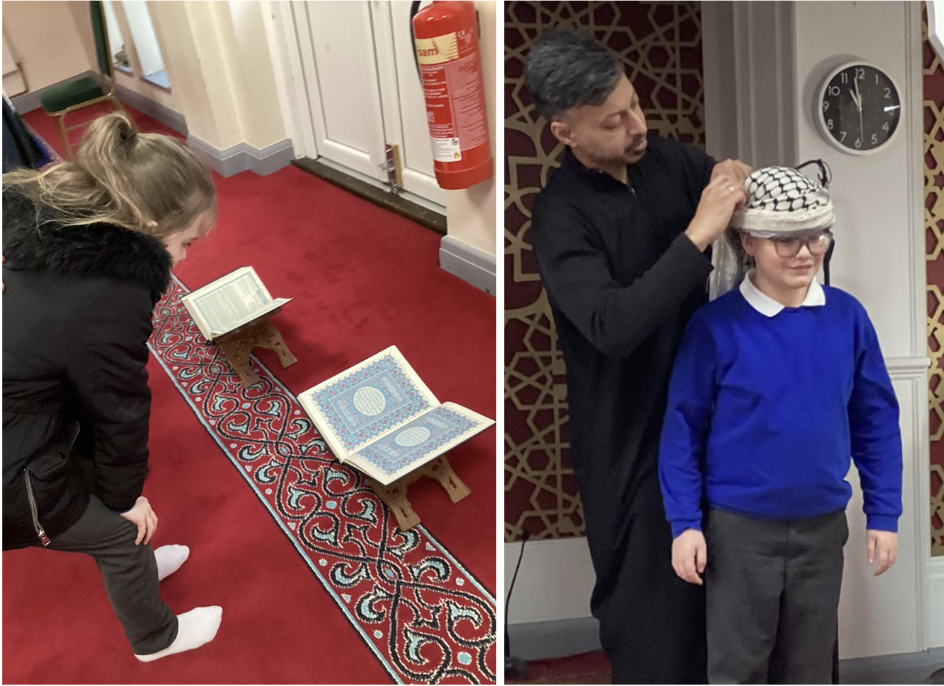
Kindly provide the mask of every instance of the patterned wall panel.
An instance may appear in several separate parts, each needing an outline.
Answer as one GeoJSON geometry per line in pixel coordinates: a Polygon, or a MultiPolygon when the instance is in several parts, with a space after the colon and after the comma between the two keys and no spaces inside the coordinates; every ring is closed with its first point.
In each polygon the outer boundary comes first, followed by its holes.
{"type": "Polygon", "coordinates": [[[944,555],[944,62],[933,50],[927,38],[927,17],[925,12],[923,23],[924,38],[922,57],[923,89],[923,119],[924,185],[928,307],[928,354],[932,361],[929,377],[931,479],[931,509],[932,555],[944,555]]]}
{"type": "Polygon", "coordinates": [[[534,111],[522,81],[524,59],[538,34],[553,26],[574,26],[589,31],[621,58],[641,100],[650,129],[698,145],[704,146],[703,92],[700,11],[698,2],[505,2],[505,388],[505,539],[516,540],[526,531],[533,538],[558,538],[583,534],[583,521],[569,454],[564,368],[547,299],[540,282],[530,242],[530,218],[533,201],[564,150],[534,111]]]}

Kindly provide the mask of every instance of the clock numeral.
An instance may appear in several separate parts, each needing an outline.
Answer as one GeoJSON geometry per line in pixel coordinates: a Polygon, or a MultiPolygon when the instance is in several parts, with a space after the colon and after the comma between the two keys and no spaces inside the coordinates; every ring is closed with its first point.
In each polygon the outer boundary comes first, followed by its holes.
{"type": "Polygon", "coordinates": [[[875,83],[876,85],[880,85],[878,72],[875,75],[875,83]]]}
{"type": "Polygon", "coordinates": [[[883,123],[882,128],[885,131],[890,131],[889,122],[885,121],[887,122],[883,123]]]}
{"type": "Polygon", "coordinates": [[[825,113],[829,108],[829,103],[828,101],[824,101],[823,104],[823,112],[825,113]]]}
{"type": "Polygon", "coordinates": [[[840,87],[837,85],[832,85],[830,86],[829,87],[829,94],[832,96],[839,96],[841,91],[840,92],[840,87]]]}
{"type": "Polygon", "coordinates": [[[873,133],[871,136],[871,144],[874,145],[878,143],[878,138],[877,134],[873,133]]]}
{"type": "Polygon", "coordinates": [[[885,86],[884,91],[885,96],[884,94],[885,99],[890,99],[891,97],[890,92],[890,88],[885,86]]]}
{"type": "Polygon", "coordinates": [[[845,131],[840,131],[841,136],[840,141],[840,142],[844,142],[846,135],[847,137],[847,132],[845,131]]]}
{"type": "Polygon", "coordinates": [[[865,76],[865,72],[864,68],[858,67],[856,69],[856,79],[863,79],[863,81],[865,76]]]}
{"type": "Polygon", "coordinates": [[[843,84],[847,84],[848,82],[848,74],[845,72],[843,72],[839,75],[841,76],[841,80],[843,84]]]}
{"type": "Polygon", "coordinates": [[[854,144],[857,149],[862,147],[862,143],[861,138],[857,138],[854,144]]]}
{"type": "Polygon", "coordinates": [[[827,127],[830,131],[831,130],[834,128],[833,118],[832,120],[831,118],[827,120],[827,127]]]}

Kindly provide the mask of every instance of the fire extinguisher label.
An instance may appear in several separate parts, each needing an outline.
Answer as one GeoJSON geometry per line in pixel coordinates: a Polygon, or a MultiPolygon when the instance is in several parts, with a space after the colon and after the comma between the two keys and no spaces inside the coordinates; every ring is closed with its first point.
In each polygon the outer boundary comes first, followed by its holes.
{"type": "Polygon", "coordinates": [[[415,44],[419,65],[434,65],[457,59],[459,55],[457,36],[455,32],[432,38],[415,38],[415,44]]]}
{"type": "Polygon", "coordinates": [[[478,64],[478,56],[474,49],[471,34],[465,30],[430,38],[416,38],[416,47],[427,110],[427,116],[434,160],[441,163],[456,162],[463,160],[463,152],[488,144],[487,123],[482,94],[482,80],[478,64]]]}
{"type": "Polygon", "coordinates": [[[458,138],[432,138],[433,154],[435,161],[446,162],[460,161],[462,157],[460,146],[460,142],[458,138]]]}

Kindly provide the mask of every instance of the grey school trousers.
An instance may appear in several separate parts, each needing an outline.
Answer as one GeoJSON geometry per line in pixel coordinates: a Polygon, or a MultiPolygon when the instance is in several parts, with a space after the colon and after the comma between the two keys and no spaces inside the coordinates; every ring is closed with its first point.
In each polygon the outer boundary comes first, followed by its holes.
{"type": "Polygon", "coordinates": [[[708,678],[711,684],[761,684],[765,683],[832,684],[835,645],[837,637],[837,616],[844,559],[842,550],[849,534],[845,513],[841,511],[810,519],[787,521],[759,520],[713,509],[706,516],[705,533],[708,555],[705,579],[707,606],[708,678]]]}
{"type": "Polygon", "coordinates": [[[88,554],[93,557],[102,575],[108,597],[135,654],[144,655],[155,653],[169,646],[176,637],[178,629],[177,618],[167,605],[160,600],[158,593],[159,580],[155,556],[151,545],[135,545],[137,530],[135,525],[106,507],[97,496],[92,495],[87,510],[75,525],[53,538],[47,549],[88,554]]]}

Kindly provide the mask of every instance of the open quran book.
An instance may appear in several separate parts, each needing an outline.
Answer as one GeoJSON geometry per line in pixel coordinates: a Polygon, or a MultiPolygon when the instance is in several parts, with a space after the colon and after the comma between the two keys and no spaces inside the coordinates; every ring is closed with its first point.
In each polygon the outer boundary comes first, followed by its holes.
{"type": "Polygon", "coordinates": [[[338,459],[343,463],[356,468],[386,486],[493,425],[494,421],[454,403],[440,403],[407,362],[395,345],[301,394],[299,400],[338,459]]]}
{"type": "Polygon", "coordinates": [[[252,267],[242,267],[183,297],[181,301],[190,313],[201,333],[206,339],[212,341],[277,310],[292,299],[279,298],[273,299],[252,267]]]}

